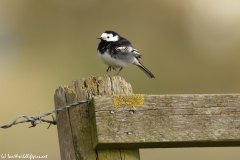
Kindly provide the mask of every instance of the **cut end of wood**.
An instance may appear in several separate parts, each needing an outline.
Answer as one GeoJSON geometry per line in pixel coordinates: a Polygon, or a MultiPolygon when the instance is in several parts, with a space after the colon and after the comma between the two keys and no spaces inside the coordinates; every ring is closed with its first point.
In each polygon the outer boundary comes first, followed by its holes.
{"type": "MultiPolygon", "coordinates": [[[[110,95],[124,93],[128,94],[132,93],[132,89],[131,84],[127,83],[124,78],[120,77],[121,76],[103,75],[97,75],[95,76],[90,76],[86,78],[83,78],[84,84],[81,88],[83,91],[89,94],[94,96],[97,95],[110,95]]],[[[74,80],[77,81],[79,80],[74,80]]]]}
{"type": "Polygon", "coordinates": [[[82,93],[86,94],[90,98],[93,96],[106,95],[123,94],[130,94],[132,93],[132,89],[131,84],[126,82],[125,79],[119,76],[109,75],[96,75],[94,76],[90,76],[85,78],[81,78],[77,79],[72,82],[72,85],[67,86],[65,85],[60,86],[55,92],[55,96],[57,96],[58,92],[61,90],[65,89],[68,91],[64,93],[70,95],[76,92],[74,91],[76,90],[81,90],[82,93]],[[81,88],[76,89],[76,85],[81,88]],[[80,83],[82,85],[77,85],[80,83]]]}

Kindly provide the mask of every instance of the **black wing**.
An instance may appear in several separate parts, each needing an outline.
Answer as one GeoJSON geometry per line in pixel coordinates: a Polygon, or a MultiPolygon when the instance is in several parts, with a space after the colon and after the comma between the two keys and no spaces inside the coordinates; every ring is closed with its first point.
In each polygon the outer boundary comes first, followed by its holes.
{"type": "Polygon", "coordinates": [[[121,37],[120,40],[112,44],[111,49],[112,47],[112,53],[115,54],[118,52],[118,53],[121,52],[119,53],[123,52],[124,53],[129,52],[133,53],[136,58],[141,58],[141,55],[137,49],[135,49],[127,39],[121,37]]]}

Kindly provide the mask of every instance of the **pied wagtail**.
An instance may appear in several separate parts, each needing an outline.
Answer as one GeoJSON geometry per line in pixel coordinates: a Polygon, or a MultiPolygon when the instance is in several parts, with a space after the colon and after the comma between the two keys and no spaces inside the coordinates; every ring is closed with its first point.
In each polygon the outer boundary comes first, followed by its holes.
{"type": "Polygon", "coordinates": [[[145,67],[140,63],[139,58],[141,58],[141,55],[138,50],[134,48],[128,40],[122,37],[115,32],[113,31],[105,31],[98,39],[102,40],[101,41],[98,46],[97,50],[99,56],[104,63],[109,66],[107,70],[107,72],[112,69],[119,68],[120,68],[117,74],[118,75],[123,68],[123,67],[127,67],[132,64],[133,64],[137,66],[150,78],[155,78],[153,74],[145,67]]]}

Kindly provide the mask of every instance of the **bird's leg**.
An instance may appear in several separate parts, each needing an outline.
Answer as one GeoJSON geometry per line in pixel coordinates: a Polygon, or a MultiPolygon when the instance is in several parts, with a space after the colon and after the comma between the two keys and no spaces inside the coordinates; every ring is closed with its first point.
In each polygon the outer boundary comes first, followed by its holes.
{"type": "Polygon", "coordinates": [[[120,68],[117,74],[115,75],[118,75],[123,68],[124,67],[120,68]]]}
{"type": "Polygon", "coordinates": [[[111,71],[111,69],[115,70],[116,72],[116,69],[109,66],[106,71],[106,72],[111,71]]]}
{"type": "Polygon", "coordinates": [[[111,67],[109,66],[106,71],[107,73],[110,69],[111,72],[111,67]]]}

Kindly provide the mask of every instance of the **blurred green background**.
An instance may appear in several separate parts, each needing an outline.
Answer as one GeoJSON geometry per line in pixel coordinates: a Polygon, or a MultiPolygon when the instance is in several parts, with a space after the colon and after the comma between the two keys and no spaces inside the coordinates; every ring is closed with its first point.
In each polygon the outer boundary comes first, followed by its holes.
{"type": "MultiPolygon", "coordinates": [[[[181,1],[173,0],[131,1],[124,0],[120,1],[111,1],[83,0],[73,1],[51,0],[32,1],[28,0],[16,1],[0,0],[0,110],[0,125],[9,123],[20,114],[31,115],[38,115],[40,111],[44,113],[54,110],[53,94],[58,86],[71,84],[71,81],[80,77],[86,77],[90,75],[106,74],[107,66],[102,63],[97,54],[96,48],[99,42],[96,38],[100,36],[105,30],[114,30],[124,37],[130,40],[143,56],[141,62],[155,75],[156,79],[150,79],[140,70],[135,66],[123,69],[120,75],[125,78],[127,82],[131,83],[135,93],[156,94],[181,94],[226,93],[239,93],[240,85],[240,75],[238,70],[240,66],[240,1],[236,0],[185,0],[181,1]]],[[[29,124],[25,123],[0,131],[0,154],[27,154],[48,155],[49,159],[59,160],[60,158],[56,125],[47,130],[47,124],[39,125],[35,128],[28,129],[29,124]]],[[[144,149],[140,151],[142,160],[200,160],[204,159],[233,160],[240,159],[240,150],[237,146],[232,148],[209,148],[175,149],[144,149]]],[[[107,74],[115,74],[114,70],[107,74]]]]}

